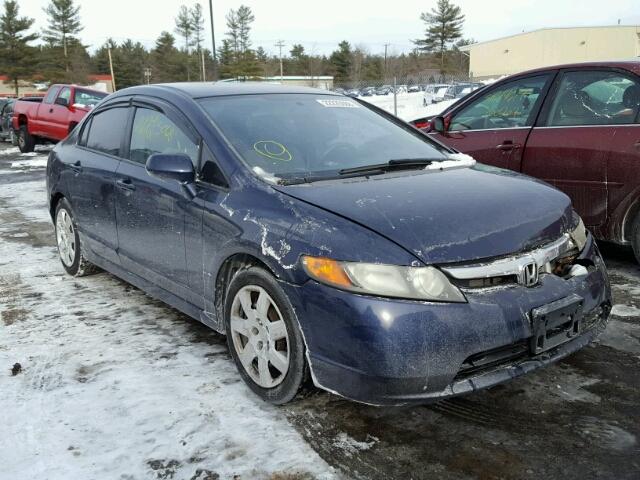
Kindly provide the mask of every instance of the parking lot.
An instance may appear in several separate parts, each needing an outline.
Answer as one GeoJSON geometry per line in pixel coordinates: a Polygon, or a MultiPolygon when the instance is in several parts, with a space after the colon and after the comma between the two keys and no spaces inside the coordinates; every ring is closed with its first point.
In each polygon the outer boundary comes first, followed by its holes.
{"type": "Polygon", "coordinates": [[[169,478],[182,479],[329,479],[333,478],[412,479],[638,478],[640,474],[640,269],[629,249],[602,244],[614,291],[614,310],[607,330],[595,344],[548,368],[487,391],[426,406],[401,408],[375,408],[353,403],[324,392],[314,392],[293,404],[278,408],[263,403],[243,384],[227,351],[224,338],[107,273],[76,279],[65,275],[57,257],[45,200],[44,171],[47,149],[23,156],[7,143],[0,146],[0,410],[0,478],[111,479],[169,478]]]}

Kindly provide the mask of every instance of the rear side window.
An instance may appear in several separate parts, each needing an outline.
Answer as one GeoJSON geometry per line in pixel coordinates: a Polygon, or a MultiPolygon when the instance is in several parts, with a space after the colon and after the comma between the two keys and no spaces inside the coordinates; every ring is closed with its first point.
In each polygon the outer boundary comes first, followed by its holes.
{"type": "Polygon", "coordinates": [[[43,103],[48,104],[52,104],[59,91],[61,87],[57,86],[52,86],[48,91],[43,101],[43,103]]]}
{"type": "Polygon", "coordinates": [[[138,108],[135,115],[132,132],[130,147],[130,159],[135,162],[145,164],[149,156],[156,153],[171,154],[187,154],[191,159],[195,168],[198,164],[199,152],[198,144],[189,138],[174,122],[161,112],[144,108],[138,108]]]}
{"type": "Polygon", "coordinates": [[[541,75],[514,81],[495,88],[481,96],[456,114],[452,120],[450,128],[452,131],[471,130],[481,130],[524,127],[531,126],[535,112],[539,103],[540,96],[550,75],[541,75]]]}
{"type": "Polygon", "coordinates": [[[119,156],[122,135],[125,130],[128,116],[128,108],[115,108],[100,112],[92,116],[86,143],[87,148],[115,156],[119,156]]]}
{"type": "Polygon", "coordinates": [[[581,71],[579,72],[568,72],[563,75],[557,92],[549,111],[547,126],[612,125],[633,123],[637,121],[638,112],[640,108],[640,85],[637,80],[614,71],[581,71]]]}

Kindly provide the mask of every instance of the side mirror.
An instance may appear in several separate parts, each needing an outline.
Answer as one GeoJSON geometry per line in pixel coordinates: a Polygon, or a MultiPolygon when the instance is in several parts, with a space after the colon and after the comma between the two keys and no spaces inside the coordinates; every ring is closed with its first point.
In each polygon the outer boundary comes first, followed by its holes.
{"type": "Polygon", "coordinates": [[[54,102],[57,106],[58,105],[65,107],[68,107],[69,105],[68,99],[59,97],[57,97],[54,102]]]}
{"type": "Polygon", "coordinates": [[[440,133],[445,133],[446,130],[445,125],[445,121],[443,116],[435,116],[431,121],[432,126],[434,130],[440,133]]]}
{"type": "Polygon", "coordinates": [[[146,170],[150,175],[160,179],[170,181],[172,180],[184,185],[188,185],[194,183],[195,179],[195,172],[193,164],[189,156],[184,154],[153,154],[147,159],[146,166],[146,170]]]}

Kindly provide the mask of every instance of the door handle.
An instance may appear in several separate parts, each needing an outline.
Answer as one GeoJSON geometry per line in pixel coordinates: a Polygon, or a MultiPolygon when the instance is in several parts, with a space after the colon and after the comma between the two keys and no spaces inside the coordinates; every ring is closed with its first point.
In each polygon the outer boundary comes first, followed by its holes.
{"type": "Polygon", "coordinates": [[[640,150],[640,141],[639,141],[635,143],[634,146],[636,150],[640,150]]]}
{"type": "Polygon", "coordinates": [[[130,179],[120,179],[116,181],[116,186],[122,190],[129,191],[134,191],[136,188],[134,184],[132,183],[130,179]]]}
{"type": "Polygon", "coordinates": [[[74,163],[69,165],[70,168],[76,173],[80,173],[82,170],[81,162],[79,160],[74,163]]]}
{"type": "Polygon", "coordinates": [[[50,108],[49,113],[53,113],[53,108],[50,108]]]}
{"type": "Polygon", "coordinates": [[[510,140],[505,140],[503,143],[496,146],[497,149],[503,151],[509,151],[521,148],[521,144],[516,143],[512,143],[514,142],[510,140]]]}

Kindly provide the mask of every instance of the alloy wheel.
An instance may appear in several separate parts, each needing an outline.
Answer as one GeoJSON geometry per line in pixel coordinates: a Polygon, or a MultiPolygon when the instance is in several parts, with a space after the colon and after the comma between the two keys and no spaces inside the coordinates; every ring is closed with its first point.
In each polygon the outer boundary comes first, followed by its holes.
{"type": "Polygon", "coordinates": [[[71,217],[66,209],[59,209],[56,221],[56,238],[60,257],[65,266],[70,267],[73,265],[76,255],[76,242],[75,231],[71,217]]]}
{"type": "Polygon", "coordinates": [[[280,384],[284,379],[289,368],[290,360],[290,344],[286,324],[278,307],[266,290],[256,285],[247,285],[240,289],[234,297],[231,309],[230,325],[233,344],[241,364],[247,373],[256,384],[263,388],[273,388],[280,384]]]}

